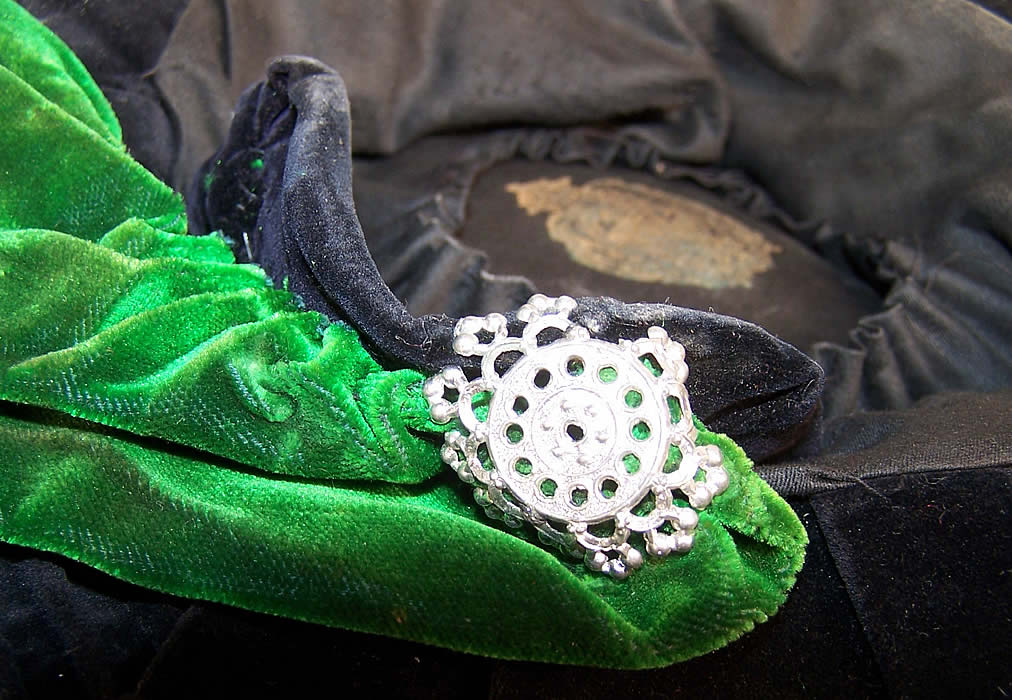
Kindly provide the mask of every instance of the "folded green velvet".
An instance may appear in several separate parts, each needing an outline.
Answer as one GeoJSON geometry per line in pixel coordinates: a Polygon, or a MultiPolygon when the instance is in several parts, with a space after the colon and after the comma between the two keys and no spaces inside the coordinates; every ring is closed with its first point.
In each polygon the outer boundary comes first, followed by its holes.
{"type": "Polygon", "coordinates": [[[425,425],[426,405],[416,387],[423,377],[415,371],[384,372],[362,347],[357,335],[345,325],[326,325],[322,315],[296,310],[289,293],[271,288],[259,268],[198,259],[231,255],[223,240],[167,234],[133,218],[94,244],[63,233],[35,229],[6,231],[0,241],[0,301],[9,312],[2,326],[2,398],[43,406],[137,433],[157,436],[228,457],[260,469],[304,477],[418,482],[440,470],[439,456],[433,444],[408,431],[406,420],[425,425]],[[168,253],[174,257],[138,258],[115,251],[114,247],[145,255],[168,253]],[[198,250],[193,260],[182,257],[190,246],[198,250]]]}
{"type": "Polygon", "coordinates": [[[428,420],[418,371],[388,371],[365,350],[353,329],[299,309],[290,294],[274,286],[255,266],[237,265],[221,237],[186,237],[182,202],[126,153],[113,112],[76,58],[58,39],[10,0],[0,0],[0,179],[0,401],[0,540],[60,553],[149,588],[347,628],[371,631],[499,657],[631,668],[663,665],[719,648],[777,611],[802,564],[807,535],[789,507],[755,475],[747,458],[728,438],[701,429],[699,441],[718,445],[724,454],[732,484],[702,515],[693,551],[649,562],[626,581],[614,581],[539,545],[529,530],[505,531],[487,518],[439,457],[439,428],[428,420]]]}

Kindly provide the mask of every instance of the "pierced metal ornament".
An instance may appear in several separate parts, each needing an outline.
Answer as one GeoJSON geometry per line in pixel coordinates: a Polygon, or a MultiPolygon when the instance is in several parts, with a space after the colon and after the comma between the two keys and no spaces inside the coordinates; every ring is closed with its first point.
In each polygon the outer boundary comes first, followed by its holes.
{"type": "Polygon", "coordinates": [[[699,512],[729,486],[719,447],[698,445],[685,383],[688,372],[683,347],[658,326],[648,328],[647,337],[613,343],[591,338],[588,329],[568,319],[577,304],[571,297],[551,298],[538,294],[518,310],[517,318],[524,324],[521,337],[510,336],[505,316],[464,317],[455,326],[453,347],[460,356],[482,356],[481,375],[470,381],[459,367],[448,367],[427,381],[424,389],[433,421],[444,424],[457,417],[463,429],[447,431],[441,457],[464,482],[475,486],[475,497],[489,515],[516,527],[526,520],[537,529],[543,540],[584,558],[588,568],[622,578],[643,564],[643,553],[630,544],[630,536],[640,532],[647,554],[660,557],[692,549],[699,512]]]}

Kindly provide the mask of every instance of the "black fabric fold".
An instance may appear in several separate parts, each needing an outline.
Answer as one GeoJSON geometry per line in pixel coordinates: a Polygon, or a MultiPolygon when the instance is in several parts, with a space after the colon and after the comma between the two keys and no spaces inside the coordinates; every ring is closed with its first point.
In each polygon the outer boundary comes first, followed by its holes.
{"type": "MultiPolygon", "coordinates": [[[[905,409],[858,413],[825,421],[820,454],[760,466],[758,470],[764,479],[784,496],[807,496],[864,483],[869,479],[901,474],[928,474],[952,469],[954,465],[967,472],[1012,464],[1012,410],[1012,391],[1006,390],[994,393],[946,392],[925,398],[905,409]]],[[[992,493],[984,493],[981,498],[990,498],[992,493]]]]}
{"type": "Polygon", "coordinates": [[[1012,560],[1012,536],[1006,527],[1012,507],[1012,468],[970,470],[949,470],[928,474],[903,474],[869,481],[859,486],[820,494],[811,500],[835,563],[848,590],[888,690],[894,698],[972,689],[997,693],[1010,682],[1010,671],[1005,661],[1012,652],[1012,639],[1008,634],[1012,603],[1012,586],[1002,565],[1012,560]],[[888,527],[874,526],[887,516],[888,527]]]}
{"type": "Polygon", "coordinates": [[[136,12],[113,0],[99,0],[80,3],[67,0],[24,0],[21,4],[67,43],[86,66],[112,106],[121,124],[124,140],[137,160],[164,179],[169,179],[177,169],[182,135],[179,117],[167,102],[165,94],[155,79],[155,70],[187,5],[187,0],[173,0],[154,4],[144,12],[136,12]]]}

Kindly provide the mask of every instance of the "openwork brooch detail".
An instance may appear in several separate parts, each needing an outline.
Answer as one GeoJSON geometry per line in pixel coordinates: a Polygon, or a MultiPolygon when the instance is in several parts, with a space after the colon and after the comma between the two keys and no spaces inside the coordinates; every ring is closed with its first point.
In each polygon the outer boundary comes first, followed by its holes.
{"type": "Polygon", "coordinates": [[[649,327],[646,338],[613,343],[591,338],[589,330],[568,318],[577,305],[573,298],[535,295],[518,311],[517,318],[523,325],[521,337],[510,336],[505,316],[463,317],[454,329],[454,349],[460,356],[481,356],[481,375],[470,381],[459,367],[447,367],[426,382],[424,389],[433,421],[444,424],[458,418],[461,429],[447,431],[441,457],[463,481],[475,487],[475,497],[489,515],[516,527],[526,521],[536,528],[543,540],[584,557],[587,567],[622,579],[643,564],[643,553],[635,547],[641,542],[647,554],[660,557],[692,549],[699,512],[729,485],[718,446],[698,444],[685,384],[688,373],[684,348],[659,327],[649,327]]]}

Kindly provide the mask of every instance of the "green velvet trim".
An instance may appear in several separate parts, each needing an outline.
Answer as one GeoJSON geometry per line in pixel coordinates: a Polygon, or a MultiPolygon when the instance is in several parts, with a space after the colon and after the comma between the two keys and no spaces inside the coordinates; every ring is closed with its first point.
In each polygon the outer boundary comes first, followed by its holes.
{"type": "Polygon", "coordinates": [[[4,117],[4,128],[0,130],[0,152],[4,161],[0,171],[0,228],[49,228],[94,240],[129,218],[157,217],[161,228],[176,233],[186,233],[182,199],[129,156],[120,139],[120,128],[108,103],[81,64],[59,39],[16,4],[7,0],[0,4],[0,112],[4,117]]]}
{"type": "MultiPolygon", "coordinates": [[[[15,3],[7,2],[0,4],[0,23],[5,29],[0,35],[0,66],[25,81],[50,103],[57,105],[69,116],[75,118],[113,145],[121,146],[121,128],[111,107],[78,58],[57,36],[36,21],[30,13],[15,3]]],[[[30,113],[24,115],[5,113],[8,122],[23,116],[30,117],[30,113]]],[[[6,75],[5,82],[12,79],[6,75]]]]}
{"type": "Polygon", "coordinates": [[[62,553],[125,579],[160,590],[327,624],[411,639],[497,657],[627,668],[660,666],[702,654],[733,640],[776,611],[802,562],[805,537],[799,523],[780,498],[753,474],[743,453],[725,438],[703,432],[704,440],[718,444],[726,455],[733,487],[701,516],[695,547],[687,555],[649,561],[624,582],[594,573],[527,540],[491,526],[455,478],[435,478],[420,486],[321,484],[270,478],[200,454],[182,454],[69,420],[63,425],[0,415],[0,451],[7,461],[0,485],[0,532],[9,542],[62,553]]]}
{"type": "Polygon", "coordinates": [[[651,560],[624,582],[610,579],[541,546],[528,527],[508,533],[489,520],[439,457],[440,428],[429,422],[418,371],[387,371],[366,351],[354,330],[297,308],[290,294],[274,288],[258,267],[237,265],[221,237],[187,237],[180,200],[125,153],[96,87],[57,39],[8,0],[0,0],[0,45],[21,53],[0,66],[0,106],[43,117],[11,120],[0,139],[0,400],[0,509],[0,540],[62,554],[146,587],[306,620],[411,639],[498,657],[631,668],[663,665],[719,648],[777,611],[801,566],[807,535],[791,509],[755,475],[746,456],[728,438],[700,429],[700,440],[720,446],[732,481],[730,487],[702,515],[694,549],[686,555],[651,560]]]}
{"type": "Polygon", "coordinates": [[[407,420],[426,426],[424,401],[416,389],[423,376],[413,371],[385,372],[363,348],[357,335],[345,325],[327,325],[322,315],[297,310],[289,293],[271,288],[260,268],[206,260],[230,255],[223,241],[158,232],[140,220],[129,220],[95,244],[55,231],[11,230],[0,233],[0,308],[19,312],[4,314],[0,327],[0,398],[50,408],[139,434],[157,436],[227,457],[255,468],[301,477],[419,482],[440,470],[437,447],[409,431],[407,420]],[[177,257],[134,258],[105,247],[107,243],[149,255],[158,251],[179,255],[192,246],[196,260],[177,257]]]}

